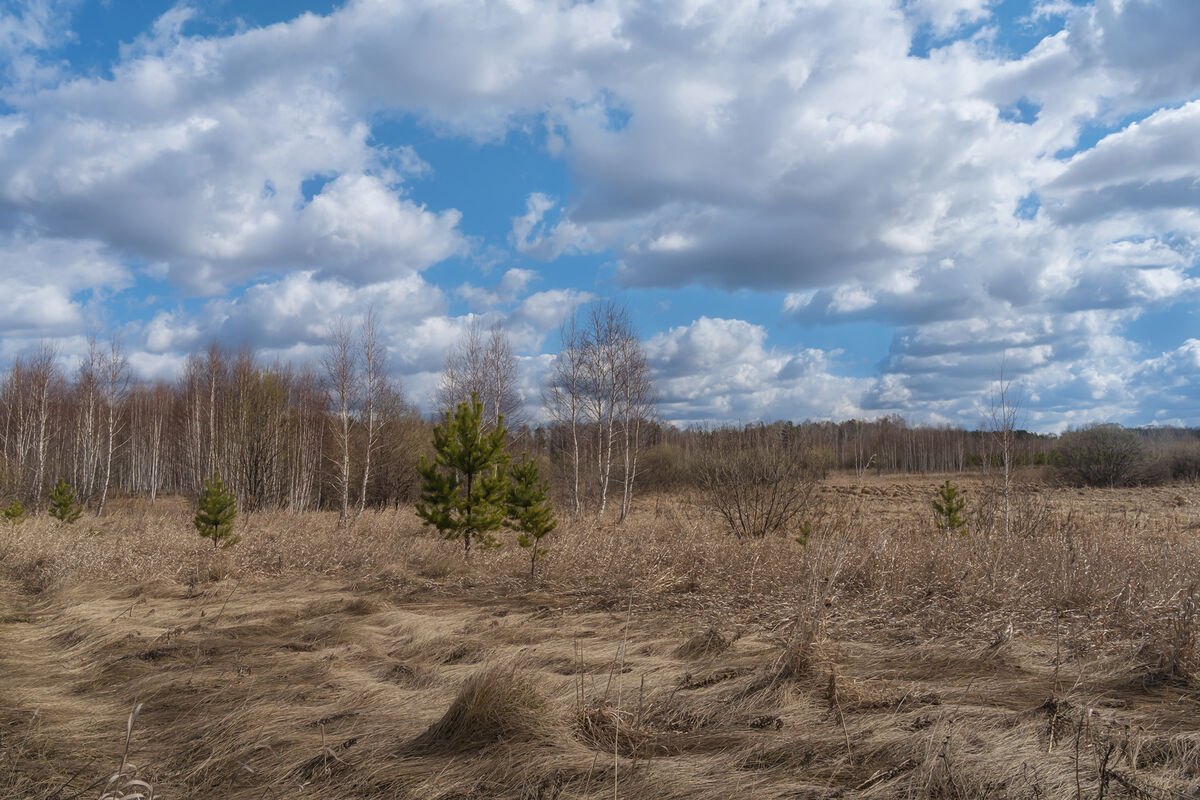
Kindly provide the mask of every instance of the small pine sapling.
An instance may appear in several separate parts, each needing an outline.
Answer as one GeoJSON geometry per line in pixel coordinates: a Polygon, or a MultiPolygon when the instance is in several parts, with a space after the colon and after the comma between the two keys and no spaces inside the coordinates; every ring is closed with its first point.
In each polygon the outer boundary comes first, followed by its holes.
{"type": "Polygon", "coordinates": [[[548,497],[548,484],[540,479],[537,462],[524,456],[521,461],[511,465],[506,526],[518,533],[517,541],[521,547],[530,549],[530,579],[535,578],[536,561],[546,552],[540,545],[541,539],[553,531],[557,525],[552,505],[548,497]]]}
{"type": "Polygon", "coordinates": [[[507,484],[504,468],[508,458],[504,446],[507,432],[501,416],[491,432],[482,430],[483,406],[473,394],[471,403],[463,402],[432,431],[435,457],[432,462],[423,456],[417,470],[422,479],[421,500],[415,507],[416,513],[428,525],[435,527],[446,540],[463,539],[465,560],[469,560],[472,542],[483,548],[499,547],[501,543],[491,533],[500,529],[506,514],[507,484]]]}
{"type": "Polygon", "coordinates": [[[25,509],[18,499],[14,499],[11,503],[0,512],[5,523],[14,527],[18,526],[25,521],[27,514],[25,509]]]}
{"type": "Polygon", "coordinates": [[[193,522],[200,535],[213,541],[214,547],[228,548],[241,541],[241,536],[233,534],[233,525],[236,514],[236,497],[226,489],[218,473],[214,472],[212,479],[206,480],[203,491],[198,502],[198,510],[193,522]]]}
{"type": "Polygon", "coordinates": [[[943,486],[939,488],[937,495],[931,502],[935,518],[935,524],[939,529],[958,533],[963,536],[967,535],[967,522],[963,514],[965,507],[965,496],[947,479],[943,486]]]}
{"type": "Polygon", "coordinates": [[[49,496],[49,514],[61,523],[71,524],[78,520],[82,513],[82,505],[76,505],[74,492],[64,479],[60,479],[51,490],[49,496]]]}

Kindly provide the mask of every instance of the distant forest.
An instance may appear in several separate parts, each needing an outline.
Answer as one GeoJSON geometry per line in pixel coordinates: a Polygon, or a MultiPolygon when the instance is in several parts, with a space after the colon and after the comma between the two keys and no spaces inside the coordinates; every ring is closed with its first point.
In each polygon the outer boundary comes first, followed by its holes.
{"type": "MultiPolygon", "coordinates": [[[[216,345],[191,357],[178,381],[146,383],[134,379],[119,345],[95,343],[75,372],[65,375],[50,347],[16,360],[0,380],[0,502],[16,498],[32,510],[43,508],[50,485],[66,480],[89,510],[99,514],[112,496],[195,495],[214,470],[226,479],[246,511],[337,509],[342,502],[374,509],[413,501],[416,490],[415,463],[428,450],[433,420],[423,417],[389,378],[377,341],[345,328],[321,364],[302,366],[263,362],[248,349],[230,353],[216,345]],[[375,346],[374,366],[365,355],[375,346]]],[[[588,383],[585,358],[580,358],[579,411],[564,415],[563,356],[545,398],[549,423],[522,422],[513,397],[516,364],[502,334],[472,331],[451,357],[439,398],[443,409],[478,393],[490,412],[507,417],[513,451],[534,454],[543,464],[561,501],[602,508],[609,481],[624,494],[623,512],[638,490],[673,490],[693,485],[693,465],[712,440],[712,429],[675,427],[655,419],[652,384],[634,334],[619,316],[609,320],[608,351],[577,336],[577,353],[608,353],[613,367],[588,383]]],[[[783,422],[724,427],[725,432],[751,431],[823,469],[925,473],[989,469],[1003,466],[997,431],[909,424],[897,415],[870,420],[783,422]]],[[[1200,428],[1137,428],[1139,481],[1200,478],[1200,428]]],[[[1009,438],[1012,467],[1055,469],[1061,438],[1013,429],[1009,438]]]]}

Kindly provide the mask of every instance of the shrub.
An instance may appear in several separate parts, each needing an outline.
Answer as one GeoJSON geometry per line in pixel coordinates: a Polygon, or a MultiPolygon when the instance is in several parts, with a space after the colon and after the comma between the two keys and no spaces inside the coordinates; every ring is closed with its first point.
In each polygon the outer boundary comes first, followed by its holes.
{"type": "Polygon", "coordinates": [[[709,432],[702,439],[702,450],[695,461],[696,481],[704,493],[705,504],[725,521],[730,533],[739,538],[759,538],[800,526],[812,508],[819,482],[825,475],[825,463],[812,458],[810,453],[796,446],[786,446],[777,432],[767,428],[744,430],[725,429],[709,432]]]}
{"type": "Polygon", "coordinates": [[[966,535],[966,520],[962,515],[965,508],[965,499],[957,488],[947,479],[943,486],[939,489],[936,497],[930,501],[934,512],[936,525],[939,529],[966,535]]]}
{"type": "Polygon", "coordinates": [[[236,516],[236,500],[232,492],[226,490],[218,473],[214,472],[212,479],[205,481],[204,489],[198,503],[198,510],[193,522],[200,535],[211,539],[215,548],[219,546],[227,548],[238,543],[242,537],[233,533],[233,523],[236,516]]]}
{"type": "Polygon", "coordinates": [[[1167,457],[1167,461],[1171,478],[1176,480],[1196,482],[1200,480],[1200,445],[1180,445],[1172,450],[1167,457]]]}
{"type": "Polygon", "coordinates": [[[12,526],[17,526],[23,523],[26,518],[26,510],[18,499],[14,499],[11,503],[0,512],[0,517],[2,517],[5,523],[12,526]]]}
{"type": "Polygon", "coordinates": [[[62,523],[71,524],[78,520],[82,513],[82,506],[75,504],[75,496],[71,488],[64,479],[60,479],[52,489],[49,496],[49,514],[62,523]]]}
{"type": "Polygon", "coordinates": [[[1060,438],[1057,453],[1061,474],[1069,484],[1097,487],[1113,487],[1126,485],[1135,482],[1146,458],[1145,446],[1137,433],[1114,424],[1098,424],[1065,433],[1060,438]]]}

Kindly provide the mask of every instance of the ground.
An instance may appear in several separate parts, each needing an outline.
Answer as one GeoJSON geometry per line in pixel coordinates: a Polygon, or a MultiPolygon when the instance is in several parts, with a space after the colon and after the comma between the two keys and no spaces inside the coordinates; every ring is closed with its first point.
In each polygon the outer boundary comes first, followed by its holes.
{"type": "MultiPolygon", "coordinates": [[[[338,532],[328,515],[265,516],[243,522],[244,544],[216,555],[187,528],[183,505],[150,510],[131,502],[100,523],[59,529],[38,521],[0,536],[0,795],[36,798],[98,797],[122,763],[129,712],[139,706],[118,788],[134,771],[162,797],[478,798],[1191,797],[1200,789],[1195,578],[1200,515],[1195,486],[1122,491],[1057,489],[1024,481],[1006,534],[997,522],[964,538],[934,531],[926,508],[935,487],[948,476],[870,476],[861,482],[851,474],[830,481],[823,521],[806,546],[791,540],[740,543],[720,531],[700,503],[647,497],[627,524],[566,523],[534,583],[517,547],[462,566],[454,543],[438,542],[404,510],[365,517],[350,532],[338,532]]],[[[989,490],[977,479],[952,476],[978,505],[989,490]]]]}

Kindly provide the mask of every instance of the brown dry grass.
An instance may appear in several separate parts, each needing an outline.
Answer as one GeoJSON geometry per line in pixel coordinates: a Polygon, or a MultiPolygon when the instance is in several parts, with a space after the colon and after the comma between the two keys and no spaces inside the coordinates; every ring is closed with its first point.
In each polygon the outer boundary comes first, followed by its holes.
{"type": "MultiPolygon", "coordinates": [[[[508,547],[463,567],[456,547],[425,534],[407,510],[366,516],[350,531],[336,531],[333,515],[256,515],[242,524],[243,544],[217,553],[190,529],[184,504],[126,505],[101,521],[57,529],[41,519],[0,532],[0,797],[97,798],[122,758],[129,710],[143,704],[126,756],[159,797],[470,798],[1001,798],[1194,797],[1200,789],[1198,684],[1200,493],[1193,487],[1082,492],[1031,486],[1021,494],[1010,535],[978,515],[968,539],[935,533],[926,504],[943,477],[871,477],[862,485],[838,477],[824,490],[830,509],[807,549],[786,538],[737,543],[686,498],[648,498],[626,526],[565,521],[534,586],[527,582],[523,552],[508,547]]],[[[962,481],[976,509],[987,494],[977,481],[962,481]]]]}

